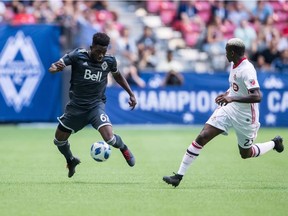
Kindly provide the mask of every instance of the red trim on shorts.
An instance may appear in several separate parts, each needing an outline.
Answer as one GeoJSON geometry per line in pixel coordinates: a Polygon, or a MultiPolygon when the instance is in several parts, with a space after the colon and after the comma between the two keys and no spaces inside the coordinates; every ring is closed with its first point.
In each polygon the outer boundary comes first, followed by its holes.
{"type": "Polygon", "coordinates": [[[234,69],[241,64],[241,62],[247,59],[248,58],[244,57],[235,65],[233,65],[233,69],[234,69]]]}

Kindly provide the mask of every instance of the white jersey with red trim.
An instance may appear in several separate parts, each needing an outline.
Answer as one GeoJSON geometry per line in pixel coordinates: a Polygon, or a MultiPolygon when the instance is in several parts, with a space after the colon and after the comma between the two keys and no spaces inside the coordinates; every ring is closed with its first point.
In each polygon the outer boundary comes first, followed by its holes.
{"type": "MultiPolygon", "coordinates": [[[[257,73],[253,65],[245,58],[243,58],[238,65],[233,65],[232,62],[230,71],[229,80],[230,85],[229,92],[228,96],[248,96],[249,92],[248,90],[257,89],[255,88],[260,88],[257,78],[257,73]]],[[[254,123],[258,123],[259,119],[259,112],[258,103],[246,103],[232,102],[222,107],[229,115],[232,119],[233,118],[238,121],[245,121],[249,121],[253,124],[254,123]]]]}

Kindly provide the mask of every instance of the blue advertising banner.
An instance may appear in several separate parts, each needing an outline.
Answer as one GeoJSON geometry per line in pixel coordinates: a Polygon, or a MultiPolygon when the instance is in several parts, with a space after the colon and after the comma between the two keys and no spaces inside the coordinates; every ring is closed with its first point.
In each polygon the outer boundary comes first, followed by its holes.
{"type": "Polygon", "coordinates": [[[61,76],[53,76],[47,72],[50,64],[60,58],[59,29],[57,26],[49,25],[25,25],[23,26],[0,26],[0,122],[6,122],[55,121],[56,117],[60,115],[62,110],[61,103],[61,76]]]}
{"type": "MultiPolygon", "coordinates": [[[[113,124],[200,124],[204,124],[208,119],[216,107],[214,100],[218,94],[226,91],[229,86],[227,73],[215,74],[212,75],[206,74],[184,73],[185,83],[182,87],[159,87],[159,83],[163,78],[164,74],[146,73],[142,75],[150,87],[146,88],[141,88],[133,87],[133,90],[138,100],[135,110],[131,111],[128,105],[128,101],[129,97],[126,92],[119,87],[111,87],[107,89],[107,112],[113,124]]],[[[271,126],[288,127],[288,74],[275,74],[259,73],[258,78],[263,96],[262,102],[260,104],[260,122],[262,126],[271,126]]]]}

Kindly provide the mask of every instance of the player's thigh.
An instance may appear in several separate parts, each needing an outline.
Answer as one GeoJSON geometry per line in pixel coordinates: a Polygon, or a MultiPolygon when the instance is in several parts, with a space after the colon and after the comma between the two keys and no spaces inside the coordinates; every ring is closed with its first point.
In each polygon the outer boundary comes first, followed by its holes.
{"type": "Polygon", "coordinates": [[[235,133],[236,131],[237,140],[239,147],[243,149],[250,149],[253,143],[257,137],[257,135],[260,125],[259,123],[254,123],[256,124],[238,125],[234,125],[235,133]]]}
{"type": "Polygon", "coordinates": [[[103,104],[98,106],[89,113],[90,122],[93,127],[98,130],[102,127],[105,126],[112,126],[111,122],[110,121],[109,116],[106,114],[105,109],[105,105],[103,104]]]}
{"type": "Polygon", "coordinates": [[[75,133],[80,130],[84,128],[88,123],[89,122],[88,115],[86,114],[78,114],[68,113],[66,112],[60,117],[58,119],[59,122],[64,129],[67,129],[62,131],[66,132],[66,130],[71,131],[71,133],[75,133]]]}
{"type": "Polygon", "coordinates": [[[99,131],[103,139],[107,142],[111,140],[113,138],[114,134],[112,128],[112,126],[110,125],[105,125],[101,127],[100,127],[98,131],[99,131]]]}
{"type": "Polygon", "coordinates": [[[223,107],[220,107],[215,110],[206,123],[220,130],[221,130],[224,135],[228,135],[229,128],[233,127],[232,126],[232,125],[229,115],[224,111],[223,107]]]}

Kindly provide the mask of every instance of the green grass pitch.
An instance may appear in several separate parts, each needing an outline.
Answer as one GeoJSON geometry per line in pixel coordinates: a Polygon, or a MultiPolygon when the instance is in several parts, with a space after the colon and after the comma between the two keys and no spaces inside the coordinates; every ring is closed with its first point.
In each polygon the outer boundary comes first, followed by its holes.
{"type": "MultiPolygon", "coordinates": [[[[189,169],[179,187],[174,188],[161,180],[164,175],[171,175],[173,171],[177,171],[185,150],[201,129],[200,127],[183,127],[173,126],[164,128],[150,127],[128,127],[114,126],[114,132],[120,135],[133,152],[136,158],[136,165],[132,169],[128,166],[119,151],[113,148],[111,156],[108,161],[102,163],[96,162],[90,157],[90,149],[91,143],[101,139],[99,133],[91,128],[86,128],[70,137],[70,141],[73,153],[81,158],[82,163],[77,167],[75,174],[70,180],[67,176],[65,160],[54,145],[53,141],[55,128],[41,128],[9,126],[1,125],[0,130],[0,216],[7,216],[80,216],[100,215],[105,216],[161,216],[180,216],[184,215],[199,216],[283,216],[288,214],[288,163],[287,148],[282,154],[272,151],[258,158],[244,160],[240,158],[233,129],[228,136],[219,136],[208,144],[202,151],[199,157],[189,169]]],[[[268,141],[278,134],[282,135],[287,144],[288,137],[287,128],[260,128],[256,142],[268,141]]]]}

